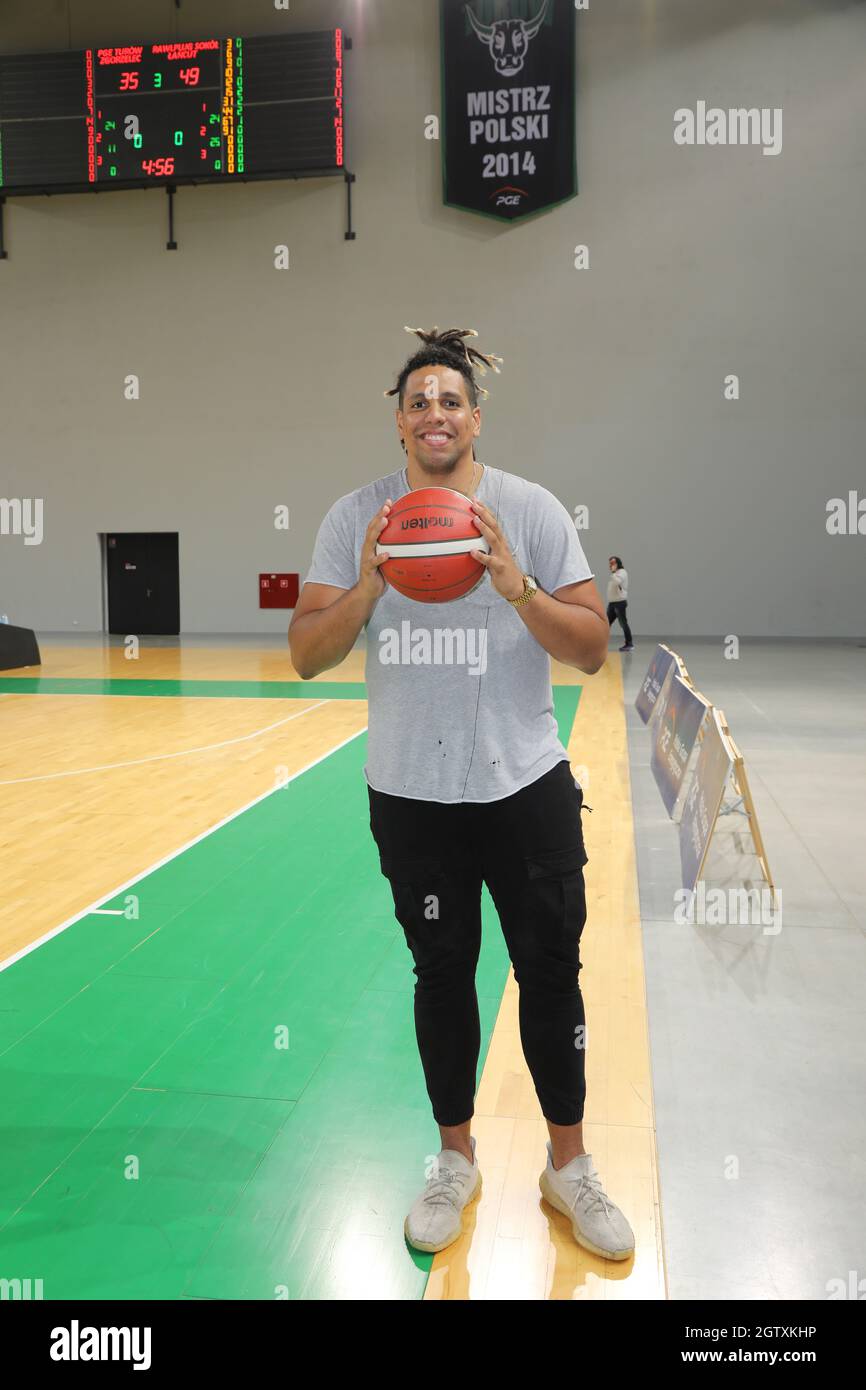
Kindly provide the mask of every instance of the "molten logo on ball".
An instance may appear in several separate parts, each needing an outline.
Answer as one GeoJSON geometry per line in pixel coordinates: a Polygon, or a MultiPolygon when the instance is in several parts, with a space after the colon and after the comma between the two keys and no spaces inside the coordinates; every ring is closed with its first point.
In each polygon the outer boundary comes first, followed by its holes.
{"type": "Polygon", "coordinates": [[[451,603],[467,594],[484,579],[485,567],[472,555],[472,551],[489,552],[489,545],[480,533],[470,500],[463,494],[450,488],[430,487],[410,491],[395,502],[377,542],[377,553],[387,552],[389,557],[379,569],[390,586],[403,596],[424,603],[451,603]]]}
{"type": "Polygon", "coordinates": [[[423,516],[412,518],[401,522],[401,529],[440,527],[454,527],[454,522],[453,518],[445,516],[423,516]]]}

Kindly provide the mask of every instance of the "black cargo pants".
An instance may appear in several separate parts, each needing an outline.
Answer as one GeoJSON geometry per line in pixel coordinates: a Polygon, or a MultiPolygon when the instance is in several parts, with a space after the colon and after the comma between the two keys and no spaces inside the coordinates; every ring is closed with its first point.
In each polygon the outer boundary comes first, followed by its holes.
{"type": "Polygon", "coordinates": [[[533,783],[506,798],[492,802],[447,804],[389,795],[368,787],[371,829],[379,850],[382,872],[390,881],[396,914],[415,962],[414,1012],[417,1042],[435,1120],[442,1126],[460,1125],[473,1116],[481,1028],[474,980],[481,940],[481,888],[486,883],[498,914],[519,989],[519,1021],[522,1046],[544,1116],[555,1124],[568,1125],[582,1121],[585,1096],[585,1013],[579,985],[579,944],[586,917],[583,867],[587,862],[581,824],[582,794],[565,759],[533,783]]]}

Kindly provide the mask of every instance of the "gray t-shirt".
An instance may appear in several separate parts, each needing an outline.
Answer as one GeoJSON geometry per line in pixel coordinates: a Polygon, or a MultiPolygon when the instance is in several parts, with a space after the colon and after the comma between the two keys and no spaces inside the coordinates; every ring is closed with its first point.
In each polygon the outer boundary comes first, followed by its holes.
{"type": "MultiPolygon", "coordinates": [[[[560,740],[554,715],[549,657],[512,605],[494,589],[487,572],[473,592],[451,602],[428,604],[406,598],[388,585],[367,622],[368,758],[363,772],[372,789],[398,796],[448,803],[493,801],[509,796],[538,779],[568,755],[560,740]]],[[[479,498],[497,518],[521,570],[534,576],[541,589],[551,594],[560,587],[592,578],[572,517],[558,499],[543,486],[495,468],[485,467],[476,491],[479,498]]],[[[319,529],[306,581],[350,589],[357,583],[366,528],[389,496],[394,502],[410,490],[405,468],[341,496],[328,511],[319,529]]]]}

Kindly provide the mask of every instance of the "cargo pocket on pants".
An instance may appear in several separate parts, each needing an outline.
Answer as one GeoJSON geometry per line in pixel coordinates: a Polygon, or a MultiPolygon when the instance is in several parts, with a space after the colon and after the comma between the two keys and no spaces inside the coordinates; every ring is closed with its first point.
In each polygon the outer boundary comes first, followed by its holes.
{"type": "Polygon", "coordinates": [[[380,864],[382,873],[389,881],[392,891],[397,921],[406,929],[411,931],[419,922],[424,920],[429,897],[440,893],[444,871],[442,861],[433,856],[410,856],[380,852],[380,864]]]}
{"type": "Polygon", "coordinates": [[[538,932],[542,938],[574,944],[578,943],[586,918],[585,891],[582,870],[589,859],[581,842],[572,848],[531,852],[524,855],[528,881],[527,894],[527,910],[535,916],[538,932]]]}

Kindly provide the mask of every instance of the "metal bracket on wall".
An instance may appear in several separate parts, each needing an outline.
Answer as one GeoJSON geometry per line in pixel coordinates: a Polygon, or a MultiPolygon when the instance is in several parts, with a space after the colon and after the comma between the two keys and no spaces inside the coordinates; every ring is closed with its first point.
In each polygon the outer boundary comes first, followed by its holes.
{"type": "Polygon", "coordinates": [[[356,234],[352,227],[352,210],[351,191],[353,183],[356,181],[356,176],[345,169],[344,174],[347,196],[347,229],[345,235],[345,240],[356,240],[356,234]]]}
{"type": "Polygon", "coordinates": [[[166,249],[171,250],[176,250],[178,245],[174,237],[174,195],[176,191],[176,186],[168,184],[166,189],[168,200],[168,214],[169,238],[166,244],[166,249]]]}

